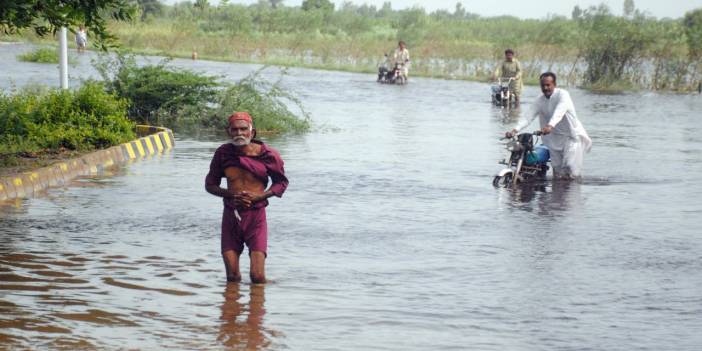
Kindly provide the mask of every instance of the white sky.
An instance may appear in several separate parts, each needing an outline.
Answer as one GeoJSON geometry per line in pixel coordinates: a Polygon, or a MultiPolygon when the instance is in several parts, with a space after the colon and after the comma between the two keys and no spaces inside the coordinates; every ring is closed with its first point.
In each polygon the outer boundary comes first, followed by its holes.
{"type": "MultiPolygon", "coordinates": [[[[499,0],[495,1],[477,0],[460,0],[466,10],[486,17],[508,15],[525,18],[543,18],[550,14],[562,15],[570,17],[573,7],[577,5],[583,8],[603,3],[607,4],[615,14],[621,14],[624,0],[605,1],[599,0],[499,0]]],[[[662,17],[681,18],[687,11],[698,8],[702,8],[702,0],[634,0],[637,9],[643,10],[656,17],[662,17]]],[[[433,11],[440,8],[454,10],[457,0],[391,0],[394,9],[408,8],[416,5],[424,8],[428,11],[433,11]]],[[[351,0],[351,3],[376,5],[378,7],[382,6],[384,0],[351,0]]],[[[284,4],[288,6],[299,6],[303,0],[284,0],[284,4]]],[[[258,0],[229,0],[230,3],[250,4],[258,2],[258,0]]],[[[160,0],[171,4],[182,0],[160,0]]],[[[345,0],[331,0],[338,6],[345,0]]],[[[216,4],[219,0],[210,0],[211,4],[216,4]]]]}

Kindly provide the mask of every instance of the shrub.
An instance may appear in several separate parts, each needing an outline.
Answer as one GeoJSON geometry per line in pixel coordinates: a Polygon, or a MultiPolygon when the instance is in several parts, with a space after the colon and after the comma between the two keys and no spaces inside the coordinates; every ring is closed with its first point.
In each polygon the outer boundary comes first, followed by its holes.
{"type": "Polygon", "coordinates": [[[225,117],[236,111],[246,111],[252,115],[257,130],[262,131],[279,132],[283,131],[302,132],[307,131],[310,127],[309,116],[298,99],[291,93],[281,88],[279,83],[271,84],[260,77],[261,70],[253,73],[227,89],[223,93],[216,116],[216,127],[226,127],[227,121],[225,117]],[[299,117],[288,108],[286,101],[300,110],[303,117],[299,117]]]}
{"type": "Polygon", "coordinates": [[[101,83],[89,81],[76,91],[69,90],[28,88],[12,95],[0,94],[0,156],[21,152],[33,152],[51,149],[88,150],[112,146],[134,138],[134,123],[127,118],[126,112],[127,102],[106,92],[101,83]]]}
{"type": "Polygon", "coordinates": [[[113,58],[103,56],[95,65],[105,80],[108,90],[129,101],[129,117],[141,123],[166,126],[173,129],[196,129],[204,127],[221,128],[226,127],[226,117],[235,111],[247,111],[254,117],[257,129],[274,133],[291,132],[301,132],[309,129],[309,118],[298,99],[291,93],[282,89],[278,83],[272,84],[261,78],[258,70],[234,85],[218,82],[216,78],[185,70],[165,66],[166,60],[156,65],[137,66],[134,55],[121,53],[113,58]],[[300,111],[301,117],[290,111],[287,105],[295,105],[300,111]]]}
{"type": "Polygon", "coordinates": [[[17,56],[18,60],[27,62],[44,63],[59,63],[58,53],[56,49],[46,47],[42,47],[26,53],[17,56]]]}
{"type": "Polygon", "coordinates": [[[204,118],[211,112],[211,105],[217,102],[219,85],[214,77],[206,76],[185,70],[166,67],[167,60],[155,65],[137,66],[134,55],[121,53],[113,59],[103,56],[96,66],[106,83],[107,90],[129,101],[129,117],[140,123],[153,124],[158,124],[159,117],[170,116],[175,120],[168,122],[173,124],[180,118],[193,118],[197,120],[204,118]]]}

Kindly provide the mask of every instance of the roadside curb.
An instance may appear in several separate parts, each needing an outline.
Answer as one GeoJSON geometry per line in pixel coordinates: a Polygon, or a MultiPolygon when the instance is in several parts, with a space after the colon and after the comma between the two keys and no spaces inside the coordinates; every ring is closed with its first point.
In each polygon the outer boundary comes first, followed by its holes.
{"type": "Polygon", "coordinates": [[[175,142],[172,131],[167,128],[142,125],[136,125],[136,134],[141,137],[132,141],[84,155],[80,157],[59,162],[36,170],[0,177],[0,202],[23,198],[28,198],[36,195],[40,192],[51,187],[67,186],[71,180],[81,176],[102,175],[106,169],[127,164],[134,161],[158,154],[173,148],[175,142]]]}

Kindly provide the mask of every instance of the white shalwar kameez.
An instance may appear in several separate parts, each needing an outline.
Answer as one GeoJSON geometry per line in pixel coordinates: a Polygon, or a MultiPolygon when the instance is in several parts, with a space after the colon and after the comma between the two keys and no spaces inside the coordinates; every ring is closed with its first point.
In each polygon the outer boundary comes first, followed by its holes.
{"type": "Polygon", "coordinates": [[[557,87],[549,99],[543,93],[535,102],[529,116],[520,121],[515,129],[520,131],[529,126],[538,115],[541,128],[549,125],[553,126],[551,133],[542,137],[542,141],[549,149],[554,175],[556,177],[564,176],[581,177],[584,154],[590,151],[592,142],[586,131],[578,119],[576,114],[574,105],[568,92],[557,87]]]}
{"type": "Polygon", "coordinates": [[[406,48],[401,50],[398,46],[394,52],[392,58],[392,64],[395,65],[399,64],[402,71],[402,74],[406,77],[408,77],[408,72],[410,57],[409,51],[406,48]]]}

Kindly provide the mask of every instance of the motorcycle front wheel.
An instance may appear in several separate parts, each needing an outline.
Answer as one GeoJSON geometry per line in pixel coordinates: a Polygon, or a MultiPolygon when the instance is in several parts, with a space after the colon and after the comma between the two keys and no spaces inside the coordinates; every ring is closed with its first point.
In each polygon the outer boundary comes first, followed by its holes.
{"type": "Polygon", "coordinates": [[[508,173],[503,176],[495,176],[493,180],[493,186],[498,188],[501,187],[509,187],[512,183],[512,173],[508,173]]]}

